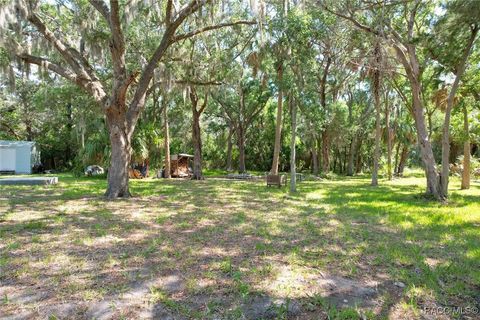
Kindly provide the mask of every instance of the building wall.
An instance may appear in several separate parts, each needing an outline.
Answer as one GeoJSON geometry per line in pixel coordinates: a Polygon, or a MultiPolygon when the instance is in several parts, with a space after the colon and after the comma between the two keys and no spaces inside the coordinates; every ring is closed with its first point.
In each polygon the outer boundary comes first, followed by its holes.
{"type": "Polygon", "coordinates": [[[39,163],[39,153],[34,142],[28,141],[8,141],[0,140],[0,147],[3,151],[8,150],[13,151],[6,154],[2,151],[2,158],[0,162],[0,170],[14,170],[16,174],[32,174],[32,166],[37,163],[39,163]]]}
{"type": "Polygon", "coordinates": [[[32,173],[31,154],[32,150],[32,146],[27,144],[25,144],[16,147],[16,174],[30,174],[32,173]]]}
{"type": "Polygon", "coordinates": [[[0,146],[0,170],[5,171],[15,170],[16,168],[16,150],[14,147],[8,146],[0,146]]]}

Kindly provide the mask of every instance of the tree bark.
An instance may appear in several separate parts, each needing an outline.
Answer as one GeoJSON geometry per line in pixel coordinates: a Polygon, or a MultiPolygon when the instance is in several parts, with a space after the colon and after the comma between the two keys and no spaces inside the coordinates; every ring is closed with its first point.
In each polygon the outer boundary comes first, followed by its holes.
{"type": "MultiPolygon", "coordinates": [[[[322,173],[326,175],[329,171],[330,167],[330,159],[329,152],[330,146],[328,130],[328,124],[324,127],[321,133],[322,145],[322,173]]],[[[327,113],[328,111],[326,100],[326,91],[327,81],[329,70],[332,60],[331,56],[327,56],[322,76],[320,79],[320,104],[322,107],[324,112],[327,113]]]]}
{"type": "Polygon", "coordinates": [[[413,108],[412,113],[415,123],[418,144],[420,149],[420,154],[424,167],[427,183],[426,194],[430,195],[439,200],[442,198],[441,194],[439,177],[431,144],[428,136],[428,132],[425,123],[425,109],[421,97],[422,88],[420,79],[421,77],[421,72],[414,44],[407,44],[406,46],[399,43],[394,43],[393,46],[396,52],[398,58],[404,67],[412,90],[412,102],[413,108]]]}
{"type": "Polygon", "coordinates": [[[72,105],[71,103],[67,103],[66,108],[67,113],[66,117],[67,122],[66,124],[68,139],[65,152],[65,164],[69,164],[68,163],[71,159],[72,150],[71,149],[71,143],[70,143],[72,135],[73,121],[72,109],[72,105]]]}
{"type": "Polygon", "coordinates": [[[323,130],[321,133],[322,143],[322,173],[327,175],[330,169],[330,159],[329,148],[330,150],[329,136],[327,130],[323,130]]]}
{"type": "Polygon", "coordinates": [[[312,171],[313,175],[318,175],[318,156],[316,148],[315,149],[316,140],[314,140],[313,143],[312,150],[311,148],[312,160],[312,171]]]}
{"type": "Polygon", "coordinates": [[[401,177],[403,176],[404,169],[407,161],[409,152],[409,148],[407,144],[406,143],[403,147],[402,152],[400,156],[400,159],[398,164],[397,173],[398,176],[401,177]]]}
{"type": "Polygon", "coordinates": [[[401,143],[402,142],[398,141],[395,150],[395,152],[394,173],[397,177],[398,175],[398,168],[400,152],[401,143]]]}
{"type": "Polygon", "coordinates": [[[461,189],[469,189],[470,187],[470,152],[471,152],[469,132],[469,128],[468,113],[466,105],[464,103],[463,107],[464,123],[464,132],[465,136],[464,147],[463,168],[461,185],[461,189]]]}
{"type": "Polygon", "coordinates": [[[439,177],[431,144],[428,138],[428,133],[425,125],[424,110],[420,97],[421,93],[421,85],[416,78],[411,83],[412,87],[413,105],[413,111],[420,153],[426,175],[427,183],[427,187],[426,191],[427,195],[431,195],[437,199],[441,199],[439,177]]]}
{"type": "Polygon", "coordinates": [[[282,119],[283,111],[283,92],[282,88],[283,74],[283,66],[281,62],[279,62],[277,69],[278,88],[279,88],[278,94],[277,107],[276,124],[275,133],[274,152],[273,156],[271,172],[274,176],[278,174],[279,159],[281,144],[282,119]]]}
{"type": "Polygon", "coordinates": [[[233,149],[232,137],[234,133],[234,129],[233,126],[230,125],[227,140],[227,145],[226,164],[226,168],[227,172],[233,171],[232,170],[232,147],[233,149]]]}
{"type": "Polygon", "coordinates": [[[289,102],[291,110],[291,146],[290,169],[290,192],[296,192],[296,112],[297,114],[296,106],[295,102],[294,102],[292,97],[290,97],[289,102]]]}
{"type": "Polygon", "coordinates": [[[193,171],[192,180],[203,180],[202,165],[202,138],[200,128],[200,117],[205,109],[208,99],[208,90],[205,96],[203,102],[199,109],[197,109],[199,99],[198,97],[196,88],[192,85],[190,88],[190,100],[192,104],[192,139],[194,151],[193,156],[193,171]]]}
{"type": "Polygon", "coordinates": [[[237,131],[237,142],[239,153],[239,166],[238,170],[239,174],[246,173],[245,156],[245,134],[244,129],[242,125],[239,125],[236,131],[237,131]]]}
{"type": "Polygon", "coordinates": [[[196,105],[192,105],[193,109],[192,108],[193,113],[192,134],[192,140],[194,148],[194,156],[193,171],[192,180],[203,180],[202,167],[202,145],[200,127],[200,113],[196,109],[196,105]]]}
{"type": "Polygon", "coordinates": [[[388,99],[388,91],[386,91],[385,96],[385,116],[387,140],[387,176],[388,180],[392,180],[392,130],[390,126],[390,107],[388,99]]]}
{"type": "Polygon", "coordinates": [[[466,67],[466,63],[470,54],[471,49],[473,46],[478,30],[476,26],[471,32],[470,38],[461,60],[456,68],[456,76],[447,100],[447,106],[445,112],[445,118],[443,126],[442,139],[442,165],[440,178],[441,194],[441,198],[448,198],[449,169],[450,141],[450,124],[451,112],[453,109],[455,101],[455,95],[466,67]]]}
{"type": "Polygon", "coordinates": [[[131,196],[129,189],[129,182],[128,169],[131,158],[131,135],[128,133],[132,131],[127,126],[125,119],[125,106],[117,105],[114,107],[107,110],[107,123],[109,130],[109,134],[111,146],[111,159],[108,174],[108,186],[105,195],[108,199],[114,199],[119,197],[123,198],[127,198],[131,196]]]}
{"type": "Polygon", "coordinates": [[[381,111],[380,104],[380,79],[381,57],[381,50],[379,41],[377,38],[375,46],[375,63],[373,77],[372,81],[374,101],[376,114],[375,121],[375,146],[373,160],[373,166],[371,186],[378,186],[378,176],[379,166],[380,148],[381,132],[380,115],[381,111]]]}
{"type": "Polygon", "coordinates": [[[352,138],[352,139],[352,140],[350,144],[348,159],[347,170],[346,175],[349,176],[353,176],[354,174],[354,164],[356,149],[356,142],[357,138],[355,132],[352,138]]]}
{"type": "Polygon", "coordinates": [[[164,104],[163,110],[164,122],[164,145],[165,153],[164,174],[163,178],[171,178],[171,169],[170,165],[171,161],[170,156],[170,144],[169,129],[168,108],[168,104],[163,101],[166,99],[161,99],[164,104]]]}
{"type": "Polygon", "coordinates": [[[362,139],[360,138],[361,139],[357,139],[357,144],[355,154],[356,154],[355,173],[356,174],[357,174],[361,173],[362,169],[362,157],[361,153],[362,139]]]}
{"type": "Polygon", "coordinates": [[[316,135],[316,139],[315,144],[316,142],[316,147],[315,149],[317,154],[318,170],[317,174],[320,173],[320,169],[322,166],[322,153],[321,142],[321,138],[316,135]]]}

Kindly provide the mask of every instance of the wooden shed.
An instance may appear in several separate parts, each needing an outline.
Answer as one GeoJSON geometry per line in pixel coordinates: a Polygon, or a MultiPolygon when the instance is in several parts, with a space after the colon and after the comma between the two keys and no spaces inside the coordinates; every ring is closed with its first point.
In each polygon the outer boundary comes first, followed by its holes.
{"type": "Polygon", "coordinates": [[[185,154],[181,153],[183,154],[179,154],[171,155],[170,160],[170,168],[171,176],[180,178],[184,177],[188,177],[192,175],[191,168],[191,164],[190,166],[191,161],[194,157],[193,155],[185,154]]]}

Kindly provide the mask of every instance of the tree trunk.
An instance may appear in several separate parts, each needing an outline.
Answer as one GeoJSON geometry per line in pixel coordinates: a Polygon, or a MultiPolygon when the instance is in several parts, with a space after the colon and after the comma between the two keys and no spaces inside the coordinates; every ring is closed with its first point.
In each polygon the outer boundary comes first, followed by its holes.
{"type": "MultiPolygon", "coordinates": [[[[316,139],[316,148],[317,158],[318,166],[318,170],[319,172],[322,165],[322,155],[321,144],[321,140],[318,136],[316,139]]],[[[318,171],[317,174],[319,173],[318,171]]]]}
{"type": "MultiPolygon", "coordinates": [[[[379,101],[375,101],[376,109],[376,119],[375,142],[375,146],[373,160],[373,165],[372,178],[371,185],[373,186],[377,186],[378,184],[378,175],[379,165],[380,149],[381,129],[380,122],[380,118],[379,101]]],[[[377,96],[374,100],[378,100],[377,96]]]]}
{"type": "Polygon", "coordinates": [[[127,198],[131,196],[129,189],[129,181],[128,170],[131,158],[131,136],[127,133],[132,131],[127,128],[125,110],[124,106],[115,106],[107,111],[107,124],[109,129],[109,133],[111,146],[111,159],[108,174],[108,186],[105,195],[108,199],[123,198],[127,198]]]}
{"type": "Polygon", "coordinates": [[[239,166],[238,170],[240,174],[244,173],[246,172],[245,159],[245,134],[243,126],[239,125],[237,129],[237,141],[239,152],[239,166]]]}
{"type": "Polygon", "coordinates": [[[400,152],[401,143],[402,142],[398,141],[395,150],[396,148],[395,154],[394,171],[394,173],[397,177],[398,175],[398,168],[400,152]]]}
{"type": "Polygon", "coordinates": [[[277,69],[277,76],[279,84],[278,88],[279,88],[277,104],[276,126],[275,130],[275,134],[274,151],[271,172],[274,176],[278,174],[279,159],[281,144],[282,119],[283,111],[283,93],[282,89],[283,73],[283,66],[280,62],[277,69]]]}
{"type": "Polygon", "coordinates": [[[71,143],[70,143],[72,135],[73,122],[72,107],[71,103],[67,103],[66,107],[67,115],[66,119],[67,121],[66,125],[67,131],[67,137],[68,141],[66,145],[65,156],[65,164],[66,166],[71,159],[72,157],[71,143]]]}
{"type": "Polygon", "coordinates": [[[232,170],[232,149],[233,147],[232,138],[234,131],[233,127],[231,125],[229,128],[229,132],[227,140],[227,144],[226,167],[227,172],[233,171],[232,170]]]}
{"type": "Polygon", "coordinates": [[[453,109],[455,101],[455,95],[466,67],[466,63],[478,32],[478,28],[476,26],[471,32],[470,38],[461,60],[460,61],[456,69],[456,76],[447,100],[447,107],[445,111],[445,118],[443,126],[442,141],[442,165],[440,178],[441,194],[441,198],[447,198],[448,196],[449,171],[450,139],[450,122],[451,112],[453,109]]]}
{"type": "Polygon", "coordinates": [[[312,171],[313,175],[318,175],[318,155],[315,146],[316,141],[314,139],[313,145],[311,150],[312,158],[312,171]]]}
{"type": "Polygon", "coordinates": [[[296,136],[296,105],[292,98],[290,96],[289,102],[291,109],[291,146],[290,169],[290,192],[296,192],[296,136]]]}
{"type": "Polygon", "coordinates": [[[329,136],[327,130],[323,130],[321,134],[322,142],[322,173],[324,174],[328,174],[330,167],[329,156],[330,158],[329,151],[329,136]]]}
{"type": "Polygon", "coordinates": [[[427,183],[426,194],[432,196],[437,199],[441,200],[439,177],[431,144],[428,135],[425,123],[425,119],[424,106],[421,97],[422,88],[421,85],[421,76],[420,67],[416,53],[415,45],[410,43],[406,45],[406,51],[399,45],[394,43],[393,45],[396,51],[398,57],[405,69],[412,91],[413,113],[417,135],[417,139],[420,150],[420,154],[424,167],[427,183]]]}
{"type": "MultiPolygon", "coordinates": [[[[170,155],[170,143],[169,130],[168,109],[168,104],[164,103],[163,111],[164,121],[164,145],[165,153],[164,174],[163,178],[171,178],[171,173],[170,162],[171,164],[170,155]]],[[[164,99],[161,100],[164,101],[164,99]]]]}
{"type": "Polygon", "coordinates": [[[387,140],[387,176],[388,180],[392,180],[392,131],[390,125],[390,108],[388,100],[388,90],[385,95],[385,116],[387,140]]]}
{"type": "Polygon", "coordinates": [[[202,147],[200,127],[200,113],[196,109],[196,105],[192,105],[193,109],[193,113],[192,138],[194,149],[194,156],[193,171],[192,180],[203,180],[202,167],[202,147]]]}
{"type": "Polygon", "coordinates": [[[399,177],[403,176],[404,169],[408,158],[409,150],[409,148],[406,143],[403,147],[402,151],[398,165],[397,174],[399,177]]]}
{"type": "Polygon", "coordinates": [[[431,144],[428,138],[428,133],[425,124],[424,109],[421,100],[421,84],[417,81],[412,81],[413,111],[417,134],[417,138],[420,150],[420,153],[426,175],[427,183],[427,187],[426,191],[427,195],[431,195],[437,199],[441,199],[439,177],[431,144]]]}
{"type": "Polygon", "coordinates": [[[463,170],[462,175],[461,189],[469,189],[470,187],[470,153],[471,151],[469,133],[469,129],[468,112],[466,107],[464,103],[463,107],[464,123],[464,132],[465,136],[464,147],[463,170]]]}
{"type": "Polygon", "coordinates": [[[381,111],[380,104],[380,79],[381,57],[381,50],[379,40],[377,39],[374,50],[375,59],[375,63],[373,77],[372,82],[374,101],[376,114],[375,121],[375,146],[373,158],[373,166],[371,186],[378,186],[378,174],[379,166],[380,148],[381,132],[380,115],[381,111]]]}
{"type": "Polygon", "coordinates": [[[355,155],[356,154],[355,173],[356,174],[357,174],[361,173],[362,169],[362,156],[360,152],[361,150],[362,142],[362,138],[358,139],[355,155]]]}
{"type": "Polygon", "coordinates": [[[347,176],[353,176],[354,174],[354,165],[356,146],[356,135],[354,132],[350,146],[348,158],[347,172],[347,176]]]}

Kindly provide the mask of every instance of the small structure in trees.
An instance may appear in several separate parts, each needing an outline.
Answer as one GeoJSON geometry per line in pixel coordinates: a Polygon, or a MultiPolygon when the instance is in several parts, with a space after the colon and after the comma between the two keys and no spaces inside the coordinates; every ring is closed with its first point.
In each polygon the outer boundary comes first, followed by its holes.
{"type": "MultiPolygon", "coordinates": [[[[192,175],[191,162],[194,157],[195,156],[187,154],[181,153],[179,154],[171,155],[170,158],[170,169],[171,177],[178,178],[190,177],[192,175]]],[[[166,175],[161,175],[164,176],[166,175]]]]}
{"type": "Polygon", "coordinates": [[[40,153],[34,141],[6,141],[0,140],[0,172],[4,173],[19,174],[31,174],[33,167],[40,164],[40,153]]]}

